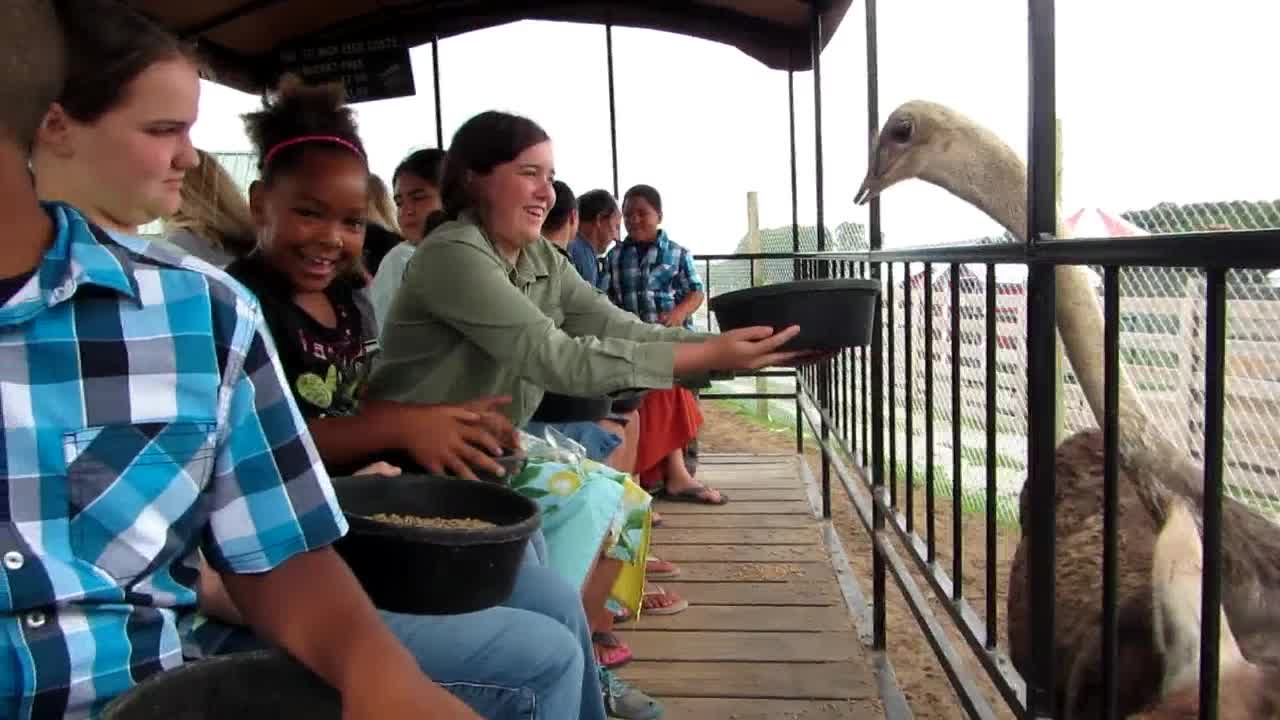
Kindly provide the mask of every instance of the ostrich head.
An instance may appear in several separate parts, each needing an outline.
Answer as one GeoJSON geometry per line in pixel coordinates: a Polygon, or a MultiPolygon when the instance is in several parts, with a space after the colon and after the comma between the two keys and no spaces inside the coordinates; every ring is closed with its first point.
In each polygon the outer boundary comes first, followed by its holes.
{"type": "Polygon", "coordinates": [[[894,110],[872,143],[868,171],[853,202],[863,204],[877,197],[886,189],[904,180],[916,178],[940,187],[981,209],[1020,238],[1025,231],[1026,168],[1014,151],[995,134],[955,110],[931,101],[912,100],[894,110]]]}
{"type": "Polygon", "coordinates": [[[903,180],[921,176],[923,170],[934,160],[944,153],[942,146],[948,143],[948,136],[953,134],[953,127],[944,121],[952,112],[943,106],[923,100],[915,100],[902,105],[892,112],[880,133],[872,142],[868,171],[853,202],[860,205],[872,200],[889,187],[903,180]]]}

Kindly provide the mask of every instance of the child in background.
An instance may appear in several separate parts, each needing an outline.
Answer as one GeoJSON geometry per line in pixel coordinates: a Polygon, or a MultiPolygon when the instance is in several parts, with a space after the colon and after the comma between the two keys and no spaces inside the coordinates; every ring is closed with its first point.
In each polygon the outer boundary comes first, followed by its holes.
{"type": "Polygon", "coordinates": [[[110,700],[148,677],[183,663],[178,629],[195,614],[199,551],[216,567],[249,624],[339,690],[348,719],[479,717],[424,674],[376,612],[350,571],[329,547],[347,526],[290,394],[280,387],[281,372],[253,296],[206,264],[184,269],[181,258],[133,237],[100,229],[67,203],[39,204],[27,167],[39,125],[40,149],[58,170],[37,180],[50,191],[76,196],[116,226],[145,223],[176,204],[183,167],[194,155],[188,135],[199,87],[197,71],[173,39],[119,4],[93,0],[56,2],[64,23],[94,33],[63,32],[49,0],[5,0],[0,7],[0,210],[5,219],[6,244],[0,260],[0,391],[5,452],[0,461],[0,554],[4,565],[0,606],[0,716],[7,719],[94,718],[110,700]],[[158,127],[128,123],[138,112],[176,102],[181,115],[158,127]],[[110,187],[90,181],[106,172],[132,182],[110,187]],[[65,38],[76,44],[64,92],[65,38]],[[128,147],[101,147],[111,136],[128,140],[128,147]],[[92,164],[110,154],[121,162],[110,168],[92,164]],[[96,103],[94,117],[77,114],[96,103]],[[156,95],[157,84],[175,91],[156,95]]]}
{"type": "Polygon", "coordinates": [[[393,175],[394,201],[397,211],[397,219],[402,230],[403,241],[388,251],[374,277],[370,292],[375,318],[379,329],[402,282],[409,260],[427,234],[432,216],[441,210],[442,203],[440,190],[446,157],[444,151],[433,148],[414,151],[398,165],[393,175]]]}

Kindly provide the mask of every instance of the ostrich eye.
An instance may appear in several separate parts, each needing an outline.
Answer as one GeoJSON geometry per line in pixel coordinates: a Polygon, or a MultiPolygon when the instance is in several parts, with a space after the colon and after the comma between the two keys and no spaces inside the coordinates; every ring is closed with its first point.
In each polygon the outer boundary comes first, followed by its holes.
{"type": "Polygon", "coordinates": [[[910,121],[902,121],[894,126],[889,133],[891,139],[895,142],[905,144],[911,140],[913,128],[910,121]]]}

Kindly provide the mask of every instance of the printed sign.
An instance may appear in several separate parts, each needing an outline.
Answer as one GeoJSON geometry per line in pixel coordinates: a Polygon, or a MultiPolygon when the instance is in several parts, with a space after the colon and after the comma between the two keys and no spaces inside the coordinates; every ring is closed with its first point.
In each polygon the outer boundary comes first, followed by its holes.
{"type": "Polygon", "coordinates": [[[397,37],[378,37],[285,49],[280,52],[282,71],[296,74],[309,84],[327,83],[341,80],[346,88],[348,102],[354,103],[415,95],[414,80],[408,47],[397,37]]]}

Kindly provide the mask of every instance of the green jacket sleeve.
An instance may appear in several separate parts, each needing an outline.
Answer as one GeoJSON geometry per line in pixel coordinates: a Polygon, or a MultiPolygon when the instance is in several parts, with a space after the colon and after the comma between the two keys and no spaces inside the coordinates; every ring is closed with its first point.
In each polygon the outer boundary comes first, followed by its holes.
{"type": "Polygon", "coordinates": [[[713,336],[680,328],[670,328],[644,322],[632,314],[614,305],[605,294],[598,291],[574,272],[563,272],[565,268],[572,271],[572,266],[562,259],[557,258],[565,267],[556,266],[562,277],[561,305],[565,315],[563,329],[572,336],[590,335],[605,338],[622,338],[636,341],[701,342],[713,336]]]}
{"type": "Polygon", "coordinates": [[[411,263],[401,293],[408,293],[420,310],[453,328],[462,337],[458,340],[472,342],[500,363],[535,384],[555,393],[601,395],[628,388],[669,388],[673,382],[674,345],[673,341],[643,342],[625,338],[574,337],[557,327],[547,313],[509,281],[506,268],[499,260],[467,242],[442,239],[420,249],[417,258],[411,263]]]}
{"type": "MultiPolygon", "coordinates": [[[[670,328],[642,321],[632,314],[614,305],[607,296],[585,281],[569,265],[570,272],[562,273],[563,280],[561,303],[565,315],[564,330],[572,336],[595,336],[603,338],[622,338],[642,342],[658,341],[683,343],[690,342],[702,342],[712,338],[713,334],[696,332],[681,328],[670,328]]],[[[711,377],[706,373],[696,373],[682,376],[679,384],[695,388],[710,387],[711,377]]]]}

